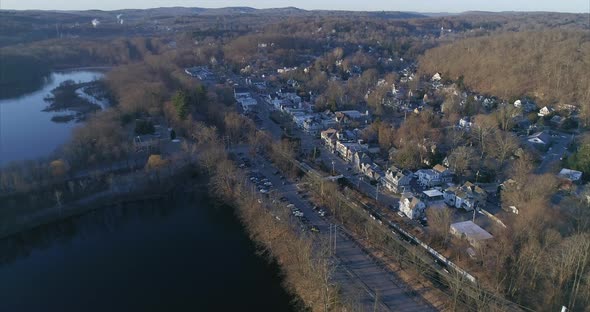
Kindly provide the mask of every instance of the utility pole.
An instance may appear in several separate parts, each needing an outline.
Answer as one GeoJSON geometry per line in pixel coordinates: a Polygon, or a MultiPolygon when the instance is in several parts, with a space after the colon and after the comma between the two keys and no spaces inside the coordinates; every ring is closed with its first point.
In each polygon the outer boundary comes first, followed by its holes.
{"type": "Polygon", "coordinates": [[[335,173],[335,163],[332,159],[332,175],[336,174],[335,173]]]}
{"type": "Polygon", "coordinates": [[[330,256],[332,254],[331,250],[332,242],[332,224],[329,224],[329,244],[328,249],[329,247],[329,252],[330,256]]]}
{"type": "Polygon", "coordinates": [[[334,228],[334,255],[336,255],[337,233],[337,226],[335,223],[334,228]]]}

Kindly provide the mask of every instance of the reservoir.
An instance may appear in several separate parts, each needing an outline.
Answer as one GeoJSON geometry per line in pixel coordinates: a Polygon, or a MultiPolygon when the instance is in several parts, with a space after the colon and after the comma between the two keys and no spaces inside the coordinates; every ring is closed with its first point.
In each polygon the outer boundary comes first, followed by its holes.
{"type": "Polygon", "coordinates": [[[0,241],[0,311],[223,311],[293,311],[292,298],[281,285],[282,281],[277,268],[256,254],[256,249],[229,207],[216,205],[204,192],[193,194],[182,194],[174,200],[154,201],[105,207],[86,214],[41,227],[23,234],[0,241]]]}
{"type": "Polygon", "coordinates": [[[39,90],[18,97],[0,100],[0,167],[15,160],[30,160],[48,156],[70,138],[72,129],[78,125],[74,122],[58,123],[51,121],[52,117],[59,113],[50,113],[41,111],[49,104],[43,100],[53,89],[66,80],[72,80],[76,82],[90,82],[101,78],[104,74],[99,71],[73,71],[69,72],[58,72],[52,73],[39,90]]]}

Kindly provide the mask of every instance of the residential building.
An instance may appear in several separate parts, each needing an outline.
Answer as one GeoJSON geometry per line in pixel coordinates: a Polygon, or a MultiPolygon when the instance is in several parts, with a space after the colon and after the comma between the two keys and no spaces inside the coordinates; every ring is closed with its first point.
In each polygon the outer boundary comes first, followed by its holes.
{"type": "Polygon", "coordinates": [[[438,164],[432,168],[439,175],[439,179],[442,184],[452,182],[453,177],[453,173],[446,167],[440,164],[438,164]]]}
{"type": "Polygon", "coordinates": [[[463,117],[463,118],[459,120],[458,127],[461,129],[467,130],[467,131],[471,129],[473,125],[473,123],[469,117],[463,117]]]}
{"type": "Polygon", "coordinates": [[[580,183],[582,178],[583,173],[580,171],[564,168],[559,172],[558,177],[569,181],[573,183],[580,183]]]}
{"type": "Polygon", "coordinates": [[[234,97],[237,99],[241,97],[250,97],[250,93],[249,89],[245,88],[234,88],[234,97]]]}
{"type": "Polygon", "coordinates": [[[546,145],[550,143],[551,138],[549,134],[544,131],[539,132],[535,133],[534,134],[528,137],[527,141],[534,144],[542,145],[546,145]]]}
{"type": "Polygon", "coordinates": [[[494,237],[491,234],[471,221],[464,221],[451,224],[450,233],[462,239],[466,239],[473,247],[477,248],[482,247],[483,243],[488,240],[494,237]]]}
{"type": "Polygon", "coordinates": [[[395,193],[401,193],[405,191],[405,189],[409,187],[412,176],[412,172],[405,170],[401,170],[393,166],[386,171],[386,172],[382,182],[385,187],[391,191],[395,193]]]}
{"type": "Polygon", "coordinates": [[[340,124],[346,125],[352,122],[367,123],[370,121],[368,110],[365,114],[358,112],[360,111],[353,110],[349,110],[347,111],[339,111],[335,112],[335,121],[340,124]]]}
{"type": "Polygon", "coordinates": [[[426,187],[432,187],[440,185],[444,183],[452,182],[453,175],[451,171],[447,168],[439,164],[433,167],[433,169],[421,169],[416,172],[418,179],[419,183],[426,187]]]}
{"type": "Polygon", "coordinates": [[[540,117],[544,117],[549,115],[554,112],[554,109],[546,106],[539,110],[538,115],[540,117]]]}
{"type": "Polygon", "coordinates": [[[355,169],[361,171],[362,169],[362,165],[365,164],[371,163],[371,159],[366,153],[359,151],[358,151],[354,154],[353,158],[353,162],[355,169]]]}
{"type": "Polygon", "coordinates": [[[335,129],[331,128],[321,132],[321,138],[324,143],[324,144],[332,153],[333,151],[334,153],[337,140],[337,132],[339,132],[335,129]]]}
{"type": "Polygon", "coordinates": [[[408,193],[403,193],[399,203],[399,208],[400,212],[404,213],[408,218],[413,219],[418,219],[423,218],[426,206],[421,200],[416,197],[411,193],[407,192],[408,193]]]}
{"type": "Polygon", "coordinates": [[[448,188],[443,192],[445,203],[451,207],[460,208],[471,211],[479,206],[484,204],[487,198],[487,192],[483,189],[476,185],[470,182],[466,182],[466,183],[459,187],[452,187],[448,188]]]}
{"type": "Polygon", "coordinates": [[[373,163],[365,163],[361,165],[361,169],[364,175],[368,177],[370,179],[374,181],[380,181],[384,174],[380,167],[377,165],[373,163]]]}

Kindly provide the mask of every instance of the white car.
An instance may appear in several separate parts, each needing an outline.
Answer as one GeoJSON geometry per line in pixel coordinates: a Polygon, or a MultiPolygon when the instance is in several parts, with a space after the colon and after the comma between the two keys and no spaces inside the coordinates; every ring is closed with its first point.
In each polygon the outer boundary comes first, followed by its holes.
{"type": "Polygon", "coordinates": [[[268,192],[268,190],[264,189],[260,189],[260,193],[265,194],[269,193],[268,192]]]}
{"type": "Polygon", "coordinates": [[[402,217],[405,217],[405,214],[403,212],[399,211],[397,213],[400,217],[404,218],[402,217]]]}

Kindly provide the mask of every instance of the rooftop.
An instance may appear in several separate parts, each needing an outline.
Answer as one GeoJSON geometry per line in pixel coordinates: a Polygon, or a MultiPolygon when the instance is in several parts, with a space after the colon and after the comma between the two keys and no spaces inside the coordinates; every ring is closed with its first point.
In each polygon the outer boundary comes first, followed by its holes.
{"type": "Polygon", "coordinates": [[[562,168],[558,175],[559,177],[567,179],[571,181],[577,181],[581,179],[583,173],[580,171],[564,168],[562,168]]]}
{"type": "Polygon", "coordinates": [[[478,241],[485,240],[493,238],[493,236],[482,228],[477,225],[471,221],[462,221],[464,222],[459,222],[451,224],[451,230],[453,230],[457,233],[460,233],[466,236],[469,240],[473,240],[478,241]]]}
{"type": "Polygon", "coordinates": [[[441,191],[434,189],[429,190],[423,191],[424,194],[430,198],[439,196],[443,196],[443,193],[441,191]]]}

